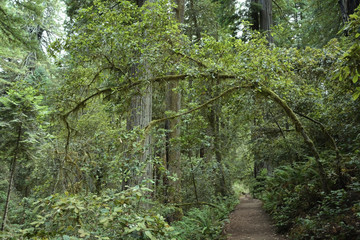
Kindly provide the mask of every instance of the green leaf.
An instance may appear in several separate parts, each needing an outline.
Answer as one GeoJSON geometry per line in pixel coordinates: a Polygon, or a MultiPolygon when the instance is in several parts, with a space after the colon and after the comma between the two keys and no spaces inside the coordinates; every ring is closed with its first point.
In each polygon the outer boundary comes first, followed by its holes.
{"type": "Polygon", "coordinates": [[[350,70],[348,66],[346,66],[343,68],[344,74],[343,79],[344,77],[344,79],[348,77],[350,73],[350,70]]]}
{"type": "Polygon", "coordinates": [[[360,75],[356,74],[355,74],[352,80],[354,84],[355,83],[358,81],[358,76],[360,75]]]}
{"type": "Polygon", "coordinates": [[[360,95],[360,91],[359,90],[355,92],[352,97],[353,100],[357,100],[357,99],[360,95]]]}
{"type": "Polygon", "coordinates": [[[104,225],[105,226],[107,226],[109,223],[109,218],[105,217],[106,218],[102,218],[100,221],[100,223],[104,225]]]}
{"type": "Polygon", "coordinates": [[[80,235],[80,237],[84,237],[89,236],[91,235],[83,229],[79,229],[78,232],[80,235]]]}
{"type": "Polygon", "coordinates": [[[156,238],[152,235],[150,231],[145,231],[145,235],[151,239],[152,240],[157,240],[157,238],[156,238]]]}

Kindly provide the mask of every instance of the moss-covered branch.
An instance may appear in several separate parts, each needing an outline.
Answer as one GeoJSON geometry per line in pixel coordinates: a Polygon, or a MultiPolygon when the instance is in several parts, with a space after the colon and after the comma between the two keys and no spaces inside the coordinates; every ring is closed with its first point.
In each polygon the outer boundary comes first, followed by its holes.
{"type": "Polygon", "coordinates": [[[270,97],[274,102],[275,102],[284,110],[295,126],[296,131],[300,133],[308,147],[310,148],[313,154],[317,164],[319,173],[322,183],[323,191],[328,192],[329,190],[327,182],[326,174],[325,173],[324,168],[320,160],[320,155],[316,148],[315,144],[314,143],[310,138],[301,122],[294,112],[283,99],[282,99],[274,92],[268,88],[264,86],[262,86],[258,88],[258,90],[262,95],[270,97]]]}
{"type": "Polygon", "coordinates": [[[228,89],[217,96],[200,105],[199,106],[189,110],[182,113],[177,114],[159,119],[154,120],[149,123],[147,127],[146,125],[145,132],[147,133],[152,127],[161,122],[163,122],[167,120],[172,119],[186,115],[198,110],[199,110],[205,107],[224,96],[238,89],[245,88],[250,88],[254,85],[246,85],[242,86],[236,86],[228,89]]]}

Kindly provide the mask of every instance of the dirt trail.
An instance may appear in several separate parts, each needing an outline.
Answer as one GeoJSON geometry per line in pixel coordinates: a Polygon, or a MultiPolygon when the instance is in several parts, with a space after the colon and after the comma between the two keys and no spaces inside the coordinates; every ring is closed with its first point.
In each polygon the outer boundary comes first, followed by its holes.
{"type": "Polygon", "coordinates": [[[269,216],[265,213],[261,206],[262,206],[262,202],[259,200],[251,198],[249,195],[247,195],[240,198],[240,203],[230,215],[230,222],[225,228],[225,234],[227,234],[227,239],[230,240],[283,240],[287,239],[280,235],[275,233],[275,229],[271,225],[269,216]]]}

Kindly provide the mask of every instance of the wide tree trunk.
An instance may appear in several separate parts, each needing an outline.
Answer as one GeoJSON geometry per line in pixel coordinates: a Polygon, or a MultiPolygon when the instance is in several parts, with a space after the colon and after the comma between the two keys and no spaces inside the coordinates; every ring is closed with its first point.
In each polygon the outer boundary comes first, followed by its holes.
{"type": "MultiPolygon", "coordinates": [[[[151,122],[152,118],[152,86],[151,84],[146,87],[145,91],[142,92],[138,95],[132,97],[130,107],[131,109],[130,116],[127,121],[127,130],[132,130],[137,127],[144,129],[151,122]]],[[[138,139],[142,142],[143,151],[139,157],[141,167],[145,167],[142,175],[136,177],[135,173],[131,173],[131,179],[126,183],[131,186],[140,184],[144,179],[153,179],[153,165],[151,159],[151,135],[147,134],[144,136],[145,140],[138,139]]],[[[131,74],[135,77],[141,76],[143,79],[151,78],[150,66],[144,63],[143,70],[139,71],[140,67],[135,65],[132,67],[131,74]]],[[[136,0],[136,4],[140,7],[144,4],[146,0],[136,0]]],[[[151,183],[147,183],[147,188],[152,188],[151,183]]],[[[154,1],[152,0],[147,0],[148,1],[154,1]]]]}
{"type": "MultiPolygon", "coordinates": [[[[130,116],[127,122],[127,130],[131,130],[137,127],[143,129],[149,124],[152,119],[152,87],[153,86],[149,85],[143,94],[138,96],[134,96],[131,101],[130,108],[131,106],[131,111],[130,116]]],[[[151,161],[151,135],[147,134],[144,141],[142,146],[144,151],[139,155],[140,164],[145,167],[143,175],[137,176],[133,175],[128,183],[131,186],[137,185],[141,183],[145,179],[151,179],[153,175],[153,167],[151,161]]]]}

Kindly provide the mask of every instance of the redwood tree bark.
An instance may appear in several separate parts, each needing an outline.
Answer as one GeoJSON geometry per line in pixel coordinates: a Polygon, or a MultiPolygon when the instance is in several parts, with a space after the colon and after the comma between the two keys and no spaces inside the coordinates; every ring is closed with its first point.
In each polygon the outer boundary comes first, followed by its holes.
{"type": "MultiPolygon", "coordinates": [[[[143,92],[138,95],[132,97],[130,107],[131,111],[130,116],[127,121],[127,130],[131,130],[138,126],[141,129],[145,129],[146,126],[148,126],[152,119],[152,87],[151,82],[143,92]]],[[[153,165],[151,159],[151,135],[147,133],[144,135],[145,139],[142,143],[143,151],[139,159],[141,164],[145,167],[144,172],[141,176],[137,176],[133,175],[128,183],[128,184],[132,186],[140,184],[143,180],[148,179],[152,179],[153,175],[153,165]]],[[[141,75],[144,79],[151,78],[150,65],[149,67],[145,62],[143,67],[141,68],[145,70],[139,71],[139,66],[133,66],[131,71],[133,76],[137,76],[141,75]]],[[[140,8],[146,1],[154,1],[152,0],[137,0],[137,4],[140,8]]],[[[147,184],[148,189],[153,187],[149,184],[147,184]]]]}

